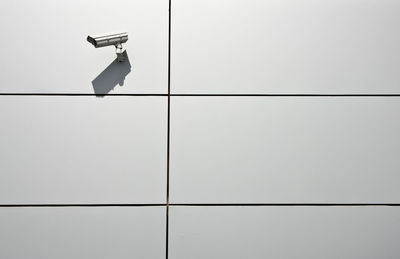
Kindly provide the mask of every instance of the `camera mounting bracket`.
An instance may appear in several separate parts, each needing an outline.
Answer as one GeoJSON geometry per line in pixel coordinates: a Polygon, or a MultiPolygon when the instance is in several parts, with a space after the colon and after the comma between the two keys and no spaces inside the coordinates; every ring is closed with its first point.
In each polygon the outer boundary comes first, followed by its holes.
{"type": "Polygon", "coordinates": [[[119,43],[115,45],[117,57],[117,61],[120,62],[122,62],[126,60],[126,56],[124,54],[124,49],[121,43],[119,43]]]}

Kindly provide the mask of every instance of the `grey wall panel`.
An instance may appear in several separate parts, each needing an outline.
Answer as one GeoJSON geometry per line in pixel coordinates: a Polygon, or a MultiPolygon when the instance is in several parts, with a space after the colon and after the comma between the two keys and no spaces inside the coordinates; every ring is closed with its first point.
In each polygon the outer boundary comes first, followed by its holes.
{"type": "Polygon", "coordinates": [[[50,208],[46,207],[22,208],[3,208],[0,211],[0,257],[10,259],[21,259],[25,258],[36,259],[51,259],[55,258],[64,259],[82,259],[137,258],[160,259],[165,258],[165,208],[157,207],[150,208],[126,207],[64,207],[50,208]]]}
{"type": "Polygon", "coordinates": [[[320,258],[369,259],[390,258],[399,258],[398,241],[400,237],[400,209],[396,207],[172,207],[170,211],[169,258],[173,259],[200,258],[218,259],[223,258],[250,258],[254,259],[269,258],[297,258],[301,259],[320,258]]]}
{"type": "Polygon", "coordinates": [[[400,93],[400,36],[398,32],[400,21],[400,1],[394,0],[257,0],[173,0],[171,77],[173,93],[365,93],[369,94],[384,93],[400,93]]]}
{"type": "Polygon", "coordinates": [[[400,120],[396,112],[400,110],[400,98],[364,97],[171,97],[171,144],[170,195],[172,203],[252,203],[256,202],[263,203],[325,202],[334,203],[396,203],[400,202],[400,192],[397,184],[400,179],[400,120]]]}
{"type": "Polygon", "coordinates": [[[0,96],[0,162],[1,166],[0,183],[0,204],[27,203],[160,203],[165,201],[166,171],[166,153],[167,97],[136,97],[114,96],[99,98],[92,96],[0,96]]]}
{"type": "Polygon", "coordinates": [[[108,93],[116,94],[125,93],[167,93],[168,61],[168,0],[63,0],[59,1],[43,0],[0,1],[0,32],[2,36],[0,43],[0,70],[2,74],[0,81],[0,93],[95,93],[99,94],[108,93]],[[104,34],[125,32],[129,32],[129,41],[125,44],[130,61],[121,64],[112,61],[116,58],[114,46],[96,49],[86,41],[87,34],[104,34]]]}

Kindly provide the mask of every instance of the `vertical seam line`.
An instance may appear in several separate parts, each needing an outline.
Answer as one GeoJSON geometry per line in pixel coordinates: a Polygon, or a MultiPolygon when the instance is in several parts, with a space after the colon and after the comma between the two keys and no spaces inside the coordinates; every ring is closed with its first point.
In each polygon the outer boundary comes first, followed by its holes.
{"type": "Polygon", "coordinates": [[[168,259],[169,255],[169,189],[170,167],[170,99],[171,95],[170,90],[171,86],[170,81],[171,75],[170,70],[171,72],[171,0],[168,0],[168,84],[168,97],[167,95],[168,100],[167,115],[167,163],[166,196],[166,246],[165,250],[166,254],[166,259],[168,259]]]}

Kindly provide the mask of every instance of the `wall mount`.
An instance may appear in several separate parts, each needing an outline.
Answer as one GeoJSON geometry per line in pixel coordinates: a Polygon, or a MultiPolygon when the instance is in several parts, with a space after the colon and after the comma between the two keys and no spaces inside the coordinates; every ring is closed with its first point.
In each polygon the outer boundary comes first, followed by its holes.
{"type": "Polygon", "coordinates": [[[124,49],[122,44],[127,42],[128,40],[128,36],[127,31],[123,33],[111,34],[107,35],[94,37],[90,36],[87,36],[87,41],[92,44],[95,48],[99,48],[109,46],[115,46],[116,50],[116,53],[118,62],[122,62],[126,60],[126,56],[122,53],[124,53],[124,49]]]}

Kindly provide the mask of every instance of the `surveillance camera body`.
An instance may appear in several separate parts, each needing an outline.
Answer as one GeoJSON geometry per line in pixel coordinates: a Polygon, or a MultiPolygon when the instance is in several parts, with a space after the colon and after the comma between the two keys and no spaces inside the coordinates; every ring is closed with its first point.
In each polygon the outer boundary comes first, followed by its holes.
{"type": "Polygon", "coordinates": [[[87,41],[91,43],[97,48],[109,46],[115,46],[119,45],[128,41],[128,34],[126,33],[119,33],[117,34],[112,34],[103,36],[93,37],[89,36],[87,37],[87,41]]]}
{"type": "Polygon", "coordinates": [[[87,37],[87,41],[91,43],[95,48],[99,48],[109,46],[115,46],[116,48],[116,52],[118,61],[121,62],[125,60],[126,59],[125,55],[121,54],[124,52],[123,49],[122,44],[127,42],[128,40],[128,35],[125,31],[125,33],[112,34],[103,36],[99,36],[95,37],[89,36],[87,37]]]}

